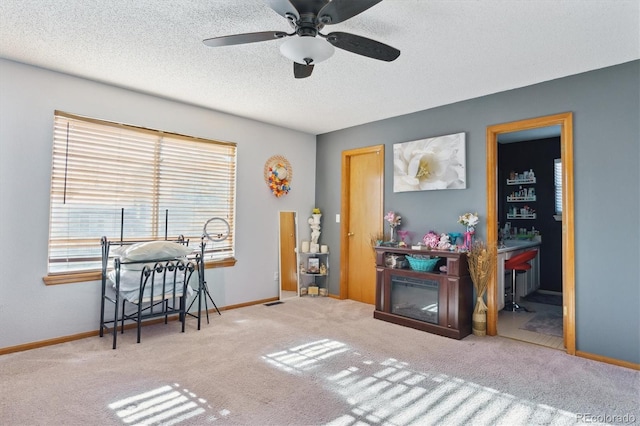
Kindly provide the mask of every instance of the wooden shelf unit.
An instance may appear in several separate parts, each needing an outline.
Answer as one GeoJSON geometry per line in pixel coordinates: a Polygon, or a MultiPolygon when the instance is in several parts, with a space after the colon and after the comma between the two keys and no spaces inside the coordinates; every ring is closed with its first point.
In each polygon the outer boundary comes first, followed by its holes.
{"type": "Polygon", "coordinates": [[[467,254],[463,252],[414,250],[406,248],[386,247],[376,247],[376,293],[374,318],[432,333],[456,339],[461,339],[471,334],[473,305],[473,287],[468,268],[467,254]],[[430,280],[438,283],[438,320],[436,324],[392,313],[392,275],[430,280]],[[441,258],[432,272],[422,272],[409,269],[388,267],[385,262],[386,256],[393,255],[422,255],[437,256],[441,258]],[[447,266],[447,272],[440,272],[439,267],[443,265],[447,266]]]}

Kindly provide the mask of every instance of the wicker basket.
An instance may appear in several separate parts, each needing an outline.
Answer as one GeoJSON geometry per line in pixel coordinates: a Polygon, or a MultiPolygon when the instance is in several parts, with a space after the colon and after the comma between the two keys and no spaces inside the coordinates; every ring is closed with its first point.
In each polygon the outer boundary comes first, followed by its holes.
{"type": "Polygon", "coordinates": [[[405,257],[408,261],[410,266],[412,270],[421,271],[432,271],[440,259],[439,257],[429,258],[430,259],[411,257],[413,256],[406,255],[405,257]]]}

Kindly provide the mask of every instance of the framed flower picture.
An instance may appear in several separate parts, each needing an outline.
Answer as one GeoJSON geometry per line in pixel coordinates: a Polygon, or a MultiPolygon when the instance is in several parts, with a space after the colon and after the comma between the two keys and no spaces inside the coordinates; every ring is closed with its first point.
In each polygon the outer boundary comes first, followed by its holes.
{"type": "Polygon", "coordinates": [[[394,164],[394,179],[393,188],[394,192],[452,189],[466,189],[466,166],[465,133],[459,133],[394,144],[393,148],[394,164]]]}

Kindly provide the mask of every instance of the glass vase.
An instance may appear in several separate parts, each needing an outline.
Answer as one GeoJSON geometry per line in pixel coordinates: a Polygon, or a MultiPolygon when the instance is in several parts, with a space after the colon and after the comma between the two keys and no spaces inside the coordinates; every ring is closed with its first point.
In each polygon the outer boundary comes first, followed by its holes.
{"type": "Polygon", "coordinates": [[[467,227],[467,230],[464,235],[464,246],[467,251],[471,250],[471,249],[473,242],[473,236],[476,230],[472,227],[467,227]]]}

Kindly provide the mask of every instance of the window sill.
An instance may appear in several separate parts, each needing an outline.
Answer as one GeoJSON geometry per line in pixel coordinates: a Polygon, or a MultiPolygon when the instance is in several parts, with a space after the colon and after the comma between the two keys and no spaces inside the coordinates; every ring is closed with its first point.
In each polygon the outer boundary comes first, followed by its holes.
{"type": "MultiPolygon", "coordinates": [[[[55,285],[77,283],[81,282],[100,281],[102,277],[101,271],[86,271],[82,272],[70,273],[50,274],[42,278],[45,285],[55,285]]],[[[237,259],[233,258],[224,259],[215,261],[205,261],[205,269],[228,267],[235,266],[237,259]]]]}
{"type": "Polygon", "coordinates": [[[213,261],[205,261],[205,269],[219,268],[224,267],[228,267],[235,266],[237,259],[235,258],[227,258],[225,259],[213,261]]]}
{"type": "Polygon", "coordinates": [[[97,281],[101,280],[101,271],[86,271],[84,272],[70,273],[50,274],[42,278],[46,285],[54,285],[76,283],[80,282],[97,281]]]}

